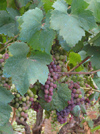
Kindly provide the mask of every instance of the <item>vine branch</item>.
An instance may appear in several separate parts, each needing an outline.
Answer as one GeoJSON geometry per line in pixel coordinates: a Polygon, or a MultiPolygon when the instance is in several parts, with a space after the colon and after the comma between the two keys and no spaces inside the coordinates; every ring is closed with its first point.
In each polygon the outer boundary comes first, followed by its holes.
{"type": "Polygon", "coordinates": [[[60,73],[64,76],[68,75],[77,74],[93,74],[100,71],[100,69],[97,70],[89,72],[58,72],[60,73]]]}
{"type": "Polygon", "coordinates": [[[25,126],[25,134],[31,134],[29,125],[24,121],[23,122],[21,121],[17,118],[16,117],[16,121],[18,125],[22,125],[25,126]]]}
{"type": "Polygon", "coordinates": [[[16,109],[15,108],[11,108],[13,109],[13,116],[11,121],[11,125],[12,125],[15,119],[16,113],[16,109]]]}

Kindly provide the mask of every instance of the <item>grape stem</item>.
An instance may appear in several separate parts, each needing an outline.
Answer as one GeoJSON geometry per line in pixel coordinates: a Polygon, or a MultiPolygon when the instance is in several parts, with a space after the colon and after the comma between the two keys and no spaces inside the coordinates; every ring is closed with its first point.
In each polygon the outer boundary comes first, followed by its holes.
{"type": "Polygon", "coordinates": [[[8,40],[5,44],[4,42],[4,47],[0,49],[0,53],[1,52],[6,48],[8,47],[10,42],[16,39],[19,35],[14,36],[11,40],[8,40]],[[8,45],[7,46],[7,44],[8,44],[8,45]]]}
{"type": "Polygon", "coordinates": [[[13,112],[13,116],[11,121],[11,125],[12,125],[15,119],[16,113],[16,109],[14,108],[12,108],[13,112]]]}
{"type": "Polygon", "coordinates": [[[92,89],[84,87],[79,87],[87,90],[93,90],[91,91],[99,92],[100,94],[100,91],[92,88],[92,89]]]}
{"type": "Polygon", "coordinates": [[[30,133],[30,128],[28,124],[24,121],[23,122],[21,121],[17,118],[16,117],[16,121],[18,125],[22,125],[25,126],[25,134],[30,134],[31,132],[30,133]]]}

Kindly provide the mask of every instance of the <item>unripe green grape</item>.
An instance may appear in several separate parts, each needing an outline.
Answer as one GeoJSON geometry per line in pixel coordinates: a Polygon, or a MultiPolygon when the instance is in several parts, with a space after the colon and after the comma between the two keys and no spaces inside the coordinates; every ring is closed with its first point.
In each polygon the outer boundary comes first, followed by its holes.
{"type": "Polygon", "coordinates": [[[19,98],[20,96],[20,94],[16,94],[16,97],[19,98]]]}
{"type": "Polygon", "coordinates": [[[18,111],[21,112],[22,110],[21,106],[20,108],[19,106],[18,111]]]}
{"type": "Polygon", "coordinates": [[[34,98],[38,98],[37,94],[36,96],[35,94],[34,98]]]}
{"type": "Polygon", "coordinates": [[[31,90],[29,88],[27,92],[29,94],[31,94],[31,90]]]}
{"type": "Polygon", "coordinates": [[[18,98],[15,99],[17,103],[19,100],[18,98]]]}
{"type": "Polygon", "coordinates": [[[16,103],[15,106],[17,109],[19,107],[19,103],[16,103]]]}
{"type": "Polygon", "coordinates": [[[3,68],[5,63],[3,61],[1,64],[3,68]]]}
{"type": "Polygon", "coordinates": [[[31,98],[28,96],[26,96],[26,100],[29,100],[31,98]]]}
{"type": "Polygon", "coordinates": [[[0,59],[4,58],[3,57],[2,53],[1,55],[0,53],[0,59]]]}
{"type": "Polygon", "coordinates": [[[22,123],[24,121],[24,117],[21,117],[20,120],[22,123]]]}
{"type": "Polygon", "coordinates": [[[26,101],[26,98],[24,97],[22,97],[22,101],[26,101]]]}

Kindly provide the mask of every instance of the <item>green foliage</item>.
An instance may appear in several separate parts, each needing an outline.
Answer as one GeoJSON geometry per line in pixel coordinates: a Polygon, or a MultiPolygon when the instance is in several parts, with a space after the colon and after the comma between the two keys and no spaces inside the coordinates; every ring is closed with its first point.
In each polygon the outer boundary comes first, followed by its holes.
{"type": "Polygon", "coordinates": [[[5,10],[7,6],[7,4],[6,0],[1,0],[0,3],[0,10],[5,10]]]}
{"type": "Polygon", "coordinates": [[[4,68],[4,75],[7,77],[11,76],[12,77],[12,81],[15,85],[17,89],[22,95],[26,93],[29,87],[29,84],[34,84],[38,79],[40,82],[40,83],[44,84],[47,78],[48,74],[48,69],[46,65],[50,63],[51,61],[51,57],[45,53],[39,52],[35,52],[35,54],[30,56],[31,57],[26,57],[29,51],[29,47],[25,43],[21,42],[14,42],[9,48],[10,53],[14,56],[12,57],[10,57],[7,61],[4,68]]]}
{"type": "Polygon", "coordinates": [[[73,110],[72,113],[75,115],[73,116],[79,117],[80,113],[80,109],[81,110],[79,105],[76,105],[73,110]]]}
{"type": "Polygon", "coordinates": [[[26,6],[27,3],[31,1],[32,0],[17,0],[17,2],[16,0],[17,4],[20,8],[24,6],[26,6]]]}
{"type": "Polygon", "coordinates": [[[13,95],[9,92],[11,91],[7,91],[5,88],[1,87],[0,88],[0,128],[4,127],[2,126],[6,124],[4,123],[7,123],[9,120],[11,111],[11,107],[7,104],[12,101],[13,97],[13,95]]]}
{"type": "Polygon", "coordinates": [[[93,16],[91,11],[87,10],[84,10],[87,8],[88,4],[82,0],[73,1],[72,4],[71,10],[71,14],[68,14],[67,11],[68,6],[67,5],[64,0],[60,1],[61,0],[57,0],[53,5],[53,6],[55,9],[56,10],[52,11],[51,22],[51,28],[53,28],[55,30],[59,31],[59,35],[62,36],[63,36],[64,40],[66,40],[66,41],[71,47],[75,46],[76,42],[77,44],[80,39],[81,41],[82,36],[85,36],[85,31],[83,30],[89,31],[89,29],[92,29],[95,25],[94,17],[93,16]],[[78,5],[78,9],[77,7],[78,5]]]}
{"type": "MultiPolygon", "coordinates": [[[[51,28],[50,30],[48,22],[49,23],[48,21],[46,24],[42,24],[41,22],[43,18],[43,12],[38,8],[30,10],[29,10],[20,18],[17,20],[19,21],[21,25],[20,28],[21,26],[20,33],[20,37],[19,39],[25,42],[28,42],[31,46],[33,49],[34,50],[39,50],[44,51],[48,53],[50,53],[51,46],[53,43],[54,37],[55,39],[55,33],[51,28]]],[[[49,15],[48,14],[46,19],[48,19],[49,15]]]]}
{"type": "Polygon", "coordinates": [[[0,134],[13,134],[13,129],[10,123],[6,123],[4,126],[0,127],[0,134]]]}
{"type": "Polygon", "coordinates": [[[100,91],[100,76],[99,78],[95,78],[93,79],[96,84],[96,85],[100,91]]]}
{"type": "Polygon", "coordinates": [[[91,128],[93,128],[94,124],[95,123],[91,120],[88,121],[88,126],[91,128]]]}
{"type": "Polygon", "coordinates": [[[42,91],[40,92],[40,96],[41,98],[40,103],[43,108],[48,111],[54,110],[57,109],[55,110],[60,111],[64,109],[67,105],[67,101],[71,99],[71,91],[69,89],[67,84],[62,84],[64,83],[61,84],[57,83],[57,89],[55,89],[53,94],[52,101],[49,103],[45,102],[44,97],[44,95],[42,91]]]}
{"type": "MultiPolygon", "coordinates": [[[[89,0],[88,4],[89,2],[89,6],[88,9],[90,9],[92,11],[95,18],[97,22],[100,22],[100,1],[98,0],[89,0]]],[[[86,0],[86,1],[87,1],[88,0],[86,0]]]]}
{"type": "MultiPolygon", "coordinates": [[[[70,64],[74,66],[73,67],[77,65],[77,64],[81,62],[81,56],[77,53],[71,52],[69,55],[68,59],[69,61],[69,66],[70,64]]],[[[80,67],[77,68],[76,71],[80,71],[84,69],[80,66],[80,67]]]]}
{"type": "MultiPolygon", "coordinates": [[[[74,104],[76,105],[71,113],[76,117],[80,116],[80,111],[82,111],[84,118],[87,111],[85,102],[91,101],[89,106],[92,105],[91,99],[95,103],[100,96],[99,92],[100,90],[100,71],[94,74],[89,71],[93,71],[100,68],[100,0],[1,0],[0,3],[0,54],[0,75],[0,86],[11,86],[11,92],[14,92],[16,97],[16,91],[12,89],[14,85],[19,92],[19,96],[25,94],[29,88],[35,93],[36,97],[32,98],[27,97],[27,105],[28,105],[30,99],[32,102],[32,107],[34,110],[34,106],[41,107],[47,111],[49,115],[54,112],[55,116],[53,122],[60,120],[63,124],[67,118],[65,112],[65,118],[62,114],[66,111],[65,107],[69,108],[71,114],[70,106],[74,104]],[[71,69],[74,67],[88,56],[92,56],[86,60],[76,69],[72,71],[71,69]],[[8,77],[12,77],[12,85],[8,85],[8,77]],[[48,103],[46,101],[46,97],[49,102],[52,97],[52,101],[48,103]],[[53,89],[55,87],[54,82],[57,84],[57,88],[53,89]],[[10,57],[7,56],[9,52],[10,57]],[[76,75],[80,73],[81,76],[76,75]],[[78,88],[80,83],[80,89],[78,88]],[[48,90],[43,89],[44,87],[48,90]],[[86,73],[88,71],[88,76],[86,73]],[[51,87],[51,90],[48,89],[51,87]]],[[[9,91],[2,87],[0,87],[0,134],[12,134],[13,132],[9,120],[11,109],[10,105],[13,106],[11,102],[14,96],[9,91]]],[[[87,120],[90,128],[93,128],[93,124],[92,120],[87,120]]],[[[22,105],[22,102],[18,102],[17,106],[20,110],[20,104],[22,105]]],[[[27,107],[28,106],[24,105],[25,114],[27,111],[27,107]]],[[[99,100],[96,105],[98,105],[96,110],[99,109],[99,100]]],[[[92,132],[98,129],[100,126],[96,128],[91,130],[92,132]]],[[[16,98],[13,100],[17,102],[18,98],[16,98]]],[[[81,121],[81,125],[85,120],[81,121]]],[[[23,120],[23,118],[18,118],[23,120]]]]}
{"type": "Polygon", "coordinates": [[[44,4],[44,8],[47,13],[48,11],[48,10],[52,9],[52,6],[55,0],[41,0],[44,4]]]}
{"type": "Polygon", "coordinates": [[[91,56],[91,59],[90,57],[93,67],[96,69],[100,69],[100,63],[98,62],[100,59],[100,47],[92,46],[88,45],[84,47],[84,49],[87,53],[88,56],[91,56]]]}
{"type": "Polygon", "coordinates": [[[97,35],[90,39],[92,40],[88,41],[94,45],[92,46],[100,46],[100,31],[97,35]]]}
{"type": "Polygon", "coordinates": [[[97,126],[91,129],[91,132],[93,132],[100,129],[100,125],[98,126],[97,126]]]}
{"type": "Polygon", "coordinates": [[[3,34],[9,36],[9,37],[13,37],[14,35],[18,34],[17,23],[15,17],[19,15],[19,13],[15,10],[12,8],[7,8],[7,11],[0,11],[0,34],[3,34]]]}

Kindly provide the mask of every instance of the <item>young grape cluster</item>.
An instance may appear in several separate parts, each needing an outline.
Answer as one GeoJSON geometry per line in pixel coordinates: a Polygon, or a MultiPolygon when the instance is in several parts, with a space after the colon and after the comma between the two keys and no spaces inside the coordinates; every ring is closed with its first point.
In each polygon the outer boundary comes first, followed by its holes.
{"type": "Polygon", "coordinates": [[[77,81],[77,83],[71,80],[69,83],[69,86],[68,87],[71,91],[71,98],[68,102],[68,106],[63,110],[59,112],[58,110],[57,113],[57,118],[58,122],[62,124],[66,122],[69,115],[73,110],[73,109],[76,105],[80,105],[80,104],[84,103],[85,98],[82,96],[82,94],[79,83],[77,81]]]}
{"type": "Polygon", "coordinates": [[[6,88],[8,90],[10,90],[12,83],[12,78],[11,77],[7,78],[3,76],[3,69],[6,59],[10,58],[9,57],[9,54],[5,53],[4,55],[0,54],[0,86],[2,86],[6,88]]]}
{"type": "Polygon", "coordinates": [[[21,94],[16,91],[14,94],[15,97],[14,98],[11,103],[11,107],[12,106],[16,108],[16,113],[17,119],[18,117],[20,121],[26,121],[28,117],[27,110],[30,108],[32,108],[33,104],[37,99],[37,95],[34,95],[33,93],[29,88],[27,92],[24,96],[20,95],[21,94]]]}
{"type": "Polygon", "coordinates": [[[51,65],[48,65],[49,72],[47,80],[45,83],[45,85],[41,85],[41,89],[44,90],[44,95],[45,93],[44,98],[45,96],[45,101],[49,102],[48,103],[52,101],[53,91],[54,88],[57,88],[57,85],[55,84],[55,80],[56,82],[59,77],[60,76],[58,72],[61,72],[61,70],[60,66],[55,64],[54,61],[49,64],[51,65]]]}

